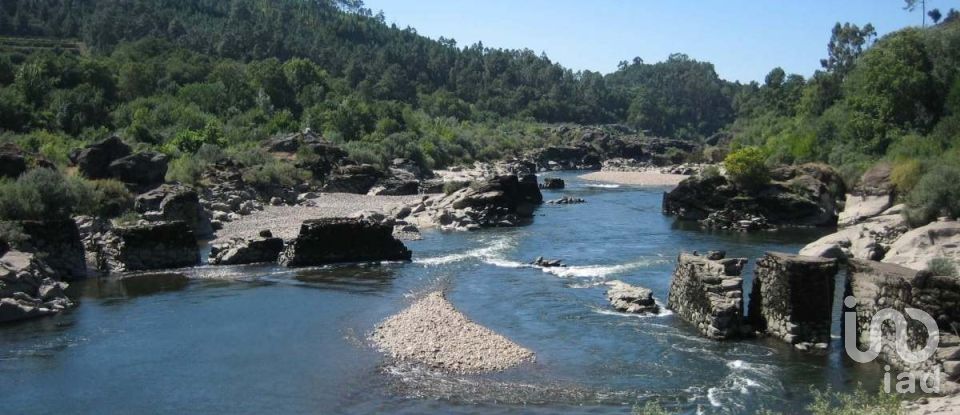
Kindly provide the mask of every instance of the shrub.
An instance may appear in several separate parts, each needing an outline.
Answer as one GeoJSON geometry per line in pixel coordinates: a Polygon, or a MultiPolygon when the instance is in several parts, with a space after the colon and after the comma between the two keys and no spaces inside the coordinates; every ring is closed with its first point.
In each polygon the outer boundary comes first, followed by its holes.
{"type": "Polygon", "coordinates": [[[940,276],[957,276],[958,274],[956,266],[950,259],[944,258],[933,258],[928,263],[928,270],[935,275],[940,276]]]}
{"type": "Polygon", "coordinates": [[[93,216],[114,217],[119,216],[133,209],[135,200],[134,196],[130,192],[122,182],[110,179],[90,182],[92,186],[92,204],[90,209],[86,212],[77,212],[80,213],[86,213],[93,216]]]}
{"type": "Polygon", "coordinates": [[[940,165],[932,169],[922,176],[913,188],[907,195],[906,202],[905,217],[912,226],[921,226],[934,220],[939,216],[944,215],[954,218],[960,217],[960,167],[949,165],[940,165]]]}
{"type": "Polygon", "coordinates": [[[290,163],[273,160],[257,166],[253,166],[244,170],[242,177],[245,182],[258,188],[263,189],[275,186],[292,186],[299,181],[309,180],[310,176],[308,172],[297,168],[290,163]]]}
{"type": "Polygon", "coordinates": [[[817,415],[870,415],[897,414],[901,413],[900,395],[885,393],[881,391],[871,395],[859,386],[854,392],[845,394],[836,392],[827,391],[812,390],[814,402],[806,408],[810,413],[817,415]]]}
{"type": "Polygon", "coordinates": [[[756,147],[746,147],[729,154],[724,161],[724,166],[731,181],[740,186],[749,189],[761,186],[769,182],[769,170],[765,163],[765,156],[762,150],[756,147]]]}
{"type": "Polygon", "coordinates": [[[40,220],[54,218],[66,218],[70,216],[77,210],[92,205],[91,199],[92,193],[89,188],[81,179],[67,179],[58,172],[43,168],[37,168],[29,171],[20,176],[16,181],[6,181],[0,182],[0,220],[40,220]]]}
{"type": "Polygon", "coordinates": [[[712,179],[721,176],[721,172],[719,167],[715,165],[711,165],[702,169],[700,173],[701,178],[706,179],[712,179]]]}
{"type": "Polygon", "coordinates": [[[896,162],[891,172],[891,180],[899,193],[903,194],[910,192],[915,186],[922,176],[923,172],[923,165],[917,159],[909,159],[896,162]]]}
{"type": "Polygon", "coordinates": [[[457,191],[470,186],[470,181],[448,181],[450,182],[445,182],[443,186],[443,190],[446,195],[449,195],[457,191]]]}
{"type": "Polygon", "coordinates": [[[29,238],[23,231],[21,226],[17,223],[8,221],[0,221],[0,253],[1,255],[5,245],[16,247],[21,243],[25,241],[29,238]]]}
{"type": "Polygon", "coordinates": [[[198,182],[203,171],[203,167],[197,157],[185,155],[174,159],[170,162],[166,176],[166,181],[176,181],[187,184],[194,185],[198,182]]]}

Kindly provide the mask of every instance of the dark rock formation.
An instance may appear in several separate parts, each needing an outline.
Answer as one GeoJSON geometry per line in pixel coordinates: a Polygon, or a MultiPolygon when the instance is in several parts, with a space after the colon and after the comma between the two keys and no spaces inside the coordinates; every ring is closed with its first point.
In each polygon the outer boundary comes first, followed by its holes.
{"type": "Polygon", "coordinates": [[[581,204],[587,202],[582,198],[578,198],[567,196],[565,196],[559,199],[550,200],[545,203],[550,204],[558,204],[562,205],[569,204],[581,204]]]}
{"type": "Polygon", "coordinates": [[[837,220],[838,201],[844,191],[843,183],[831,168],[821,165],[808,164],[801,166],[792,166],[776,169],[771,174],[774,180],[768,184],[755,189],[741,189],[720,176],[703,178],[693,177],[683,181],[674,189],[663,196],[663,213],[687,220],[705,220],[704,225],[712,228],[729,229],[747,228],[751,230],[768,224],[774,226],[834,226],[837,220]]]}
{"type": "Polygon", "coordinates": [[[359,165],[353,165],[343,166],[335,170],[334,174],[328,178],[323,188],[323,192],[345,193],[364,194],[368,193],[378,180],[384,176],[382,172],[372,165],[364,164],[359,165]]]}
{"type": "Polygon", "coordinates": [[[301,266],[311,266],[342,262],[392,261],[411,260],[411,253],[402,242],[392,237],[393,227],[360,219],[338,218],[328,218],[303,222],[297,238],[287,246],[280,258],[281,264],[294,267],[301,266]]]}
{"type": "Polygon", "coordinates": [[[565,267],[561,260],[557,259],[546,259],[542,256],[538,256],[535,260],[531,262],[532,265],[546,268],[553,267],[565,267]]]}
{"type": "Polygon", "coordinates": [[[960,298],[960,280],[956,277],[935,276],[925,271],[919,271],[891,264],[850,258],[848,262],[848,276],[846,290],[846,299],[844,305],[856,313],[856,323],[857,343],[860,350],[865,350],[873,339],[880,339],[879,357],[898,370],[932,372],[939,368],[942,372],[944,381],[949,380],[956,381],[960,375],[960,338],[956,334],[960,329],[960,307],[956,306],[960,298]],[[905,342],[906,346],[915,351],[927,345],[928,335],[927,330],[921,322],[911,317],[907,317],[906,331],[898,336],[893,324],[883,324],[876,330],[871,330],[870,323],[876,313],[887,308],[891,308],[905,315],[908,308],[918,309],[930,315],[936,322],[939,332],[939,345],[935,354],[928,359],[915,364],[904,361],[896,351],[897,340],[905,342]]]}
{"type": "Polygon", "coordinates": [[[196,237],[187,223],[182,221],[172,221],[168,222],[158,222],[114,228],[105,238],[102,249],[105,265],[108,270],[116,272],[125,271],[150,270],[185,267],[198,265],[200,260],[196,237]]]}
{"type": "Polygon", "coordinates": [[[819,348],[826,348],[830,341],[835,279],[838,269],[836,261],[831,259],[807,257],[779,253],[768,253],[757,261],[750,299],[748,319],[753,329],[781,339],[790,344],[797,344],[802,348],[813,346],[819,348]]]}
{"type": "Polygon", "coordinates": [[[565,189],[565,183],[563,179],[550,177],[551,178],[544,178],[544,182],[540,184],[540,189],[549,189],[553,190],[558,189],[565,189]]]}
{"type": "Polygon", "coordinates": [[[620,312],[644,314],[651,313],[655,314],[659,312],[659,307],[653,298],[652,290],[643,287],[633,286],[620,281],[616,280],[608,283],[608,288],[606,295],[613,308],[620,312]]]}
{"type": "Polygon", "coordinates": [[[68,284],[58,281],[55,272],[34,254],[15,250],[6,250],[0,254],[0,323],[50,315],[58,313],[74,305],[70,299],[63,293],[68,284]]]}
{"type": "Polygon", "coordinates": [[[164,182],[168,166],[168,160],[167,156],[161,153],[151,152],[142,152],[123,157],[113,161],[109,164],[108,169],[110,176],[133,187],[140,189],[147,189],[160,184],[164,182]]]}
{"type": "Polygon", "coordinates": [[[197,192],[190,187],[180,184],[165,184],[137,197],[135,207],[136,211],[144,215],[146,219],[158,221],[182,221],[188,224],[198,239],[209,239],[213,237],[213,230],[209,215],[202,206],[197,192]]]}
{"type": "Polygon", "coordinates": [[[109,167],[114,161],[127,156],[131,154],[131,148],[127,145],[118,137],[113,136],[99,143],[89,145],[82,149],[77,149],[70,153],[70,157],[71,161],[76,164],[81,175],[91,179],[106,179],[112,177],[109,167]]]}
{"type": "Polygon", "coordinates": [[[0,178],[6,178],[15,179],[27,171],[27,159],[23,151],[17,145],[10,143],[0,145],[0,178]]]}
{"type": "Polygon", "coordinates": [[[268,230],[266,233],[262,232],[260,238],[249,239],[237,238],[227,243],[213,246],[210,255],[210,263],[216,265],[232,265],[277,262],[280,254],[284,248],[284,243],[282,239],[273,237],[268,230]]]}
{"type": "Polygon", "coordinates": [[[712,339],[721,340],[735,338],[742,335],[743,327],[743,300],[741,271],[747,259],[736,258],[713,260],[692,254],[680,253],[677,262],[677,266],[672,278],[667,307],[676,312],[680,318],[692,324],[705,336],[712,339]]]}
{"type": "Polygon", "coordinates": [[[84,279],[87,275],[84,246],[76,223],[70,219],[62,220],[32,221],[20,221],[23,232],[30,238],[21,244],[21,250],[38,254],[43,258],[43,262],[53,270],[58,279],[69,280],[84,279]]]}

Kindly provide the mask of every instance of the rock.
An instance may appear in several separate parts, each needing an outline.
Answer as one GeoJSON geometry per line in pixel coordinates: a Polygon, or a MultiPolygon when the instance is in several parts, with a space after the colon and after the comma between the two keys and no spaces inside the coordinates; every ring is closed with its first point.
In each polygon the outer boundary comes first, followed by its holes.
{"type": "Polygon", "coordinates": [[[584,199],[566,196],[559,199],[550,200],[545,203],[549,204],[579,204],[587,202],[584,199]]]}
{"type": "Polygon", "coordinates": [[[17,145],[10,143],[0,145],[0,178],[16,179],[22,174],[27,171],[27,160],[23,151],[17,145]]]}
{"type": "Polygon", "coordinates": [[[23,232],[30,238],[20,245],[21,250],[38,254],[43,257],[44,264],[52,268],[58,278],[69,281],[82,279],[87,276],[87,271],[84,246],[76,222],[70,219],[61,220],[31,221],[23,221],[19,222],[23,232]]]}
{"type": "Polygon", "coordinates": [[[114,228],[111,232],[111,236],[103,249],[108,269],[116,272],[127,271],[150,270],[185,267],[198,265],[200,260],[196,237],[187,223],[182,221],[171,221],[141,224],[114,228]]]}
{"type": "Polygon", "coordinates": [[[168,157],[162,153],[150,152],[142,152],[123,157],[113,161],[109,164],[108,169],[111,177],[138,188],[145,189],[158,185],[164,182],[167,171],[168,157]]]}
{"type": "Polygon", "coordinates": [[[562,263],[562,261],[558,259],[546,259],[540,256],[530,263],[536,266],[547,268],[554,267],[566,267],[562,263]]]}
{"type": "Polygon", "coordinates": [[[553,190],[560,189],[564,189],[566,183],[562,179],[558,178],[545,178],[543,182],[540,186],[541,189],[549,189],[553,190]]]}
{"type": "MultiPolygon", "coordinates": [[[[180,184],[164,184],[136,198],[135,208],[137,212],[144,214],[151,212],[157,212],[160,220],[169,221],[182,221],[188,224],[198,239],[211,239],[213,235],[213,228],[210,220],[210,216],[204,209],[200,202],[198,193],[190,187],[180,184]]],[[[217,210],[222,211],[230,207],[218,202],[217,210]]]]}
{"type": "Polygon", "coordinates": [[[303,222],[299,236],[287,246],[281,257],[281,264],[292,267],[321,265],[342,262],[391,261],[409,261],[412,253],[398,240],[392,236],[392,227],[360,219],[340,218],[327,218],[303,222]]]}
{"type": "Polygon", "coordinates": [[[131,148],[127,145],[117,136],[112,136],[99,143],[89,145],[82,149],[78,149],[73,151],[70,156],[71,161],[77,165],[79,173],[86,178],[95,179],[105,179],[113,177],[110,171],[109,167],[114,161],[127,156],[131,154],[131,148]]]}
{"type": "Polygon", "coordinates": [[[839,215],[838,222],[838,226],[843,227],[849,226],[881,214],[892,206],[893,202],[892,195],[883,195],[879,196],[847,194],[844,209],[839,215]]]}
{"type": "Polygon", "coordinates": [[[930,261],[936,258],[944,258],[952,261],[956,264],[960,264],[960,222],[952,221],[939,221],[906,232],[890,245],[890,249],[883,258],[883,262],[899,265],[918,270],[926,270],[930,261]]]}
{"type": "Polygon", "coordinates": [[[749,305],[748,321],[755,330],[780,338],[789,343],[828,343],[830,339],[835,281],[838,270],[837,262],[831,259],[799,256],[787,254],[769,252],[757,261],[749,305]]]}
{"type": "Polygon", "coordinates": [[[428,169],[420,166],[412,160],[404,158],[397,158],[392,160],[390,170],[396,172],[403,172],[411,175],[414,179],[419,180],[429,179],[434,177],[434,173],[428,169]]]}
{"type": "Polygon", "coordinates": [[[16,250],[8,250],[0,256],[0,323],[15,321],[55,314],[75,305],[64,293],[67,284],[57,280],[56,273],[35,254],[16,250]]]}
{"type": "Polygon", "coordinates": [[[743,323],[742,280],[740,273],[747,260],[740,258],[710,260],[704,257],[681,252],[677,260],[677,266],[671,281],[667,308],[675,311],[680,318],[695,326],[703,336],[717,340],[721,340],[739,337],[744,333],[743,323]]]}
{"type": "Polygon", "coordinates": [[[277,262],[278,258],[284,247],[284,243],[282,239],[272,237],[271,231],[261,231],[260,238],[250,239],[236,238],[227,243],[213,246],[210,255],[210,263],[216,265],[232,265],[277,262]]]}
{"type": "Polygon", "coordinates": [[[609,287],[606,294],[607,297],[614,309],[621,312],[644,314],[651,313],[655,314],[659,312],[659,307],[654,300],[650,289],[630,285],[618,280],[607,283],[609,287]]]}
{"type": "Polygon", "coordinates": [[[368,192],[369,195],[400,196],[398,195],[415,195],[419,193],[420,189],[420,182],[410,173],[401,170],[391,169],[389,176],[379,180],[368,192]]]}
{"type": "Polygon", "coordinates": [[[342,193],[367,194],[371,189],[384,174],[375,167],[366,163],[361,165],[355,165],[343,166],[336,170],[332,176],[328,178],[323,188],[323,192],[342,193]]]}

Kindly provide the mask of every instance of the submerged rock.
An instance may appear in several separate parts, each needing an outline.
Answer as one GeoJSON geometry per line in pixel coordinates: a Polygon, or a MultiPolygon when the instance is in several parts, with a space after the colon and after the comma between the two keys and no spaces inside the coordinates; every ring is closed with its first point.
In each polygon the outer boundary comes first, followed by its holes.
{"type": "Polygon", "coordinates": [[[210,263],[216,265],[232,265],[277,262],[280,254],[284,248],[284,241],[280,238],[272,237],[270,231],[262,232],[260,237],[251,239],[236,238],[227,243],[215,245],[212,249],[210,255],[210,263]]]}
{"type": "Polygon", "coordinates": [[[411,253],[402,242],[392,236],[393,227],[361,219],[351,218],[326,218],[303,222],[298,237],[287,246],[280,258],[280,263],[291,267],[320,265],[343,262],[390,261],[410,261],[411,253]]]}
{"type": "Polygon", "coordinates": [[[581,204],[587,202],[583,198],[579,198],[567,196],[558,199],[546,201],[547,204],[581,204]]]}
{"type": "Polygon", "coordinates": [[[633,286],[618,280],[614,280],[606,284],[609,286],[606,295],[613,308],[620,312],[644,314],[651,313],[655,314],[659,312],[659,307],[653,298],[652,290],[643,287],[633,286]]]}
{"type": "Polygon", "coordinates": [[[545,268],[558,267],[565,267],[561,260],[557,259],[546,259],[540,255],[530,264],[541,267],[545,268]]]}

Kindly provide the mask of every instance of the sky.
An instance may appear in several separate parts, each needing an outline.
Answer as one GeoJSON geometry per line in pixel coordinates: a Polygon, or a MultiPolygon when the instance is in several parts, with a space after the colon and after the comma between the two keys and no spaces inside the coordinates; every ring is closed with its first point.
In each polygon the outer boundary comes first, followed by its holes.
{"type": "MultiPolygon", "coordinates": [[[[455,39],[461,47],[482,41],[484,46],[514,49],[528,48],[538,53],[545,52],[550,59],[574,70],[588,70],[606,73],[615,71],[619,62],[639,57],[648,63],[663,61],[672,53],[684,53],[695,59],[712,62],[721,77],[731,81],[761,81],[774,66],[808,77],[818,68],[820,59],[825,57],[831,29],[836,22],[849,22],[861,25],[872,23],[880,35],[908,26],[920,26],[921,11],[910,12],[903,10],[904,0],[811,0],[791,1],[769,0],[702,0],[698,1],[636,0],[364,0],[365,6],[374,12],[383,11],[387,22],[415,28],[419,34],[433,38],[443,37],[455,39]]],[[[945,14],[950,7],[960,8],[960,2],[953,0],[927,0],[928,9],[939,8],[945,14]]]]}

